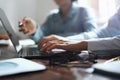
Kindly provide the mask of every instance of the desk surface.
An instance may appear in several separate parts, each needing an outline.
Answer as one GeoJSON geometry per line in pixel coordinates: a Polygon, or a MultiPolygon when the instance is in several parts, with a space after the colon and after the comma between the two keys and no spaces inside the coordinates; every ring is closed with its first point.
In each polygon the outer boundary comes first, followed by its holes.
{"type": "MultiPolygon", "coordinates": [[[[44,71],[40,71],[36,72],[26,73],[18,74],[10,76],[0,77],[0,80],[97,80],[95,79],[100,80],[119,80],[119,79],[108,76],[105,76],[93,73],[89,73],[85,71],[87,69],[83,68],[73,67],[71,68],[59,66],[49,66],[47,61],[45,61],[38,59],[40,60],[36,59],[34,59],[32,60],[38,63],[42,63],[41,62],[47,66],[48,68],[48,69],[44,71]]],[[[99,61],[101,61],[100,59],[99,61]]]]}
{"type": "MultiPolygon", "coordinates": [[[[38,63],[42,63],[48,67],[47,70],[35,72],[25,73],[13,75],[10,76],[0,77],[0,80],[120,80],[119,78],[117,78],[110,76],[103,75],[94,73],[90,73],[86,72],[86,69],[88,68],[73,67],[53,66],[49,66],[48,61],[43,60],[39,59],[32,59],[30,60],[34,61],[38,63]]],[[[4,56],[0,55],[0,59],[2,59],[1,56],[4,58],[12,57],[11,58],[15,56],[13,55],[17,55],[13,52],[15,51],[11,51],[10,53],[5,54],[5,56],[3,55],[4,56]],[[6,56],[7,54],[9,56],[7,57],[6,56]]],[[[103,62],[106,60],[98,60],[98,62],[103,62]]]]}

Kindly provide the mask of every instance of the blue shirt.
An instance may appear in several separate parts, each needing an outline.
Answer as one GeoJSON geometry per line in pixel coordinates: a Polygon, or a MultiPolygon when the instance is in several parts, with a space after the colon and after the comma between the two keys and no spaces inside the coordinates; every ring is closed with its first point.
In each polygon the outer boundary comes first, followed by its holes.
{"type": "Polygon", "coordinates": [[[31,36],[30,37],[37,42],[44,36],[47,36],[51,34],[54,34],[62,36],[66,36],[73,35],[84,32],[93,30],[95,28],[96,24],[94,22],[93,16],[91,14],[88,9],[83,7],[79,7],[79,6],[73,3],[70,8],[66,18],[63,20],[61,17],[61,11],[60,9],[56,9],[51,12],[46,21],[42,26],[38,26],[37,30],[35,34],[31,36]]]}

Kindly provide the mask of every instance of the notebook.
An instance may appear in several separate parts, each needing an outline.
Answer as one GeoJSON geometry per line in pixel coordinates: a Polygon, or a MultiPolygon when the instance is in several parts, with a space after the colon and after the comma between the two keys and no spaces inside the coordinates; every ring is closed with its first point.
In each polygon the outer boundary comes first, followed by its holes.
{"type": "Polygon", "coordinates": [[[0,78],[2,76],[6,76],[16,74],[28,72],[39,71],[47,69],[45,68],[47,67],[42,64],[39,64],[35,62],[25,59],[21,58],[12,58],[14,59],[1,60],[0,63],[0,78]]]}
{"type": "Polygon", "coordinates": [[[27,47],[29,46],[25,47],[24,47],[20,45],[19,44],[19,40],[17,36],[12,28],[12,27],[9,22],[9,21],[6,16],[3,10],[1,8],[0,10],[0,23],[3,27],[9,36],[10,39],[19,57],[30,58],[35,58],[48,57],[52,55],[53,54],[49,54],[49,55],[45,53],[41,52],[40,51],[37,46],[38,45],[34,45],[27,47]]]}

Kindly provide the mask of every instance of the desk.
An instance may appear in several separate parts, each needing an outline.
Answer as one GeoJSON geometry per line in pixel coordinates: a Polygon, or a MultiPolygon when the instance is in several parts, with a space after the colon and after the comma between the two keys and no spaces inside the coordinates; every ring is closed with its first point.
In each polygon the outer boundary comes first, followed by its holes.
{"type": "MultiPolygon", "coordinates": [[[[38,63],[42,63],[48,67],[47,70],[35,72],[25,73],[13,75],[10,76],[0,77],[0,80],[118,80],[120,79],[109,77],[111,76],[105,76],[98,74],[94,73],[90,73],[86,72],[86,68],[72,67],[71,68],[60,66],[50,66],[48,65],[48,61],[39,59],[32,59],[30,60],[34,61],[38,63]]],[[[98,60],[98,62],[103,62],[106,60],[98,60]]],[[[11,56],[10,56],[11,58],[13,57],[11,56]]],[[[10,52],[9,55],[11,54],[10,52]]]]}
{"type": "Polygon", "coordinates": [[[87,70],[83,68],[77,68],[73,67],[71,68],[56,66],[53,67],[52,65],[52,67],[48,66],[47,62],[42,60],[35,59],[31,59],[34,61],[38,63],[42,63],[41,62],[50,68],[46,69],[48,70],[35,72],[28,73],[24,73],[10,76],[0,77],[0,80],[120,80],[116,78],[117,79],[107,76],[105,76],[93,73],[88,73],[84,70],[87,70]]]}

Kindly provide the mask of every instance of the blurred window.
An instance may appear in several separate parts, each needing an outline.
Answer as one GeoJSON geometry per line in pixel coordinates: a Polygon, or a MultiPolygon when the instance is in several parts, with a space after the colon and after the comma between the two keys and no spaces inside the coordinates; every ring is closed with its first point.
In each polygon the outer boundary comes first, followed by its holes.
{"type": "Polygon", "coordinates": [[[116,7],[115,0],[78,0],[79,5],[81,6],[85,6],[93,8],[93,9],[95,12],[96,17],[97,19],[96,20],[98,24],[102,24],[108,21],[108,20],[116,11],[116,7]]]}

